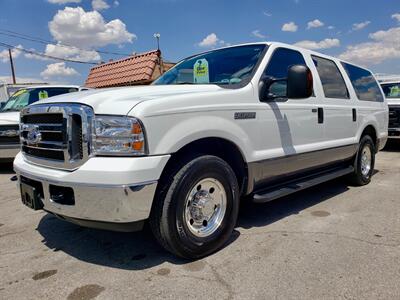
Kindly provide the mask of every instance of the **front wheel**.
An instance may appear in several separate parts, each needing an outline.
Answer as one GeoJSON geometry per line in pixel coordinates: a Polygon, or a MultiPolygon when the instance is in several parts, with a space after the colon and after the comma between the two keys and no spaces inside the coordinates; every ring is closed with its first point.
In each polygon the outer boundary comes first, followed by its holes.
{"type": "Polygon", "coordinates": [[[354,173],[350,174],[350,181],[355,185],[361,186],[368,184],[371,180],[374,168],[375,162],[375,154],[376,152],[374,143],[371,137],[366,135],[361,138],[358,151],[355,158],[354,165],[354,173]]]}
{"type": "Polygon", "coordinates": [[[221,248],[227,241],[231,235],[237,220],[239,204],[239,189],[236,177],[230,166],[223,160],[214,156],[205,155],[190,160],[178,170],[166,175],[160,183],[161,185],[158,190],[150,219],[151,228],[156,238],[165,249],[181,257],[192,259],[201,258],[221,248]]]}

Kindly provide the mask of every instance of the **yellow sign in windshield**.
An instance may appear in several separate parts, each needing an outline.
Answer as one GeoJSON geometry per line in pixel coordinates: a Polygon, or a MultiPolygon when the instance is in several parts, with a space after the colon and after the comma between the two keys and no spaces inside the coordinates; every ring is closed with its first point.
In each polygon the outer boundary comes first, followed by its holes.
{"type": "Polygon", "coordinates": [[[12,95],[12,97],[16,97],[21,95],[27,92],[27,90],[25,89],[21,89],[23,90],[19,90],[12,95]]]}
{"type": "Polygon", "coordinates": [[[47,91],[43,90],[41,91],[39,91],[38,96],[39,96],[39,100],[45,99],[48,98],[48,94],[47,91]]]}

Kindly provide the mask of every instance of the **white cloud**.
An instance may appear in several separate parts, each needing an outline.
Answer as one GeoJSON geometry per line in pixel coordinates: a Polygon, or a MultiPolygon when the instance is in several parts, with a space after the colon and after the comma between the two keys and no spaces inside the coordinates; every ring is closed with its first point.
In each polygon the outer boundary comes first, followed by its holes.
{"type": "Polygon", "coordinates": [[[215,47],[218,43],[220,40],[215,33],[211,33],[201,41],[198,45],[201,47],[215,47]]]}
{"type": "Polygon", "coordinates": [[[326,27],[330,30],[336,29],[335,28],[335,26],[331,26],[333,25],[326,27]]]}
{"type": "MultiPolygon", "coordinates": [[[[7,49],[0,51],[0,60],[4,63],[8,62],[9,60],[9,53],[8,49],[7,49]]],[[[22,45],[18,45],[15,49],[14,47],[11,51],[12,58],[17,58],[21,53],[21,51],[17,49],[16,48],[23,49],[22,45]]]]}
{"type": "Polygon", "coordinates": [[[264,11],[263,14],[264,15],[268,17],[271,17],[272,15],[272,13],[267,12],[269,11],[264,11]]]}
{"type": "Polygon", "coordinates": [[[110,7],[105,0],[92,0],[92,6],[93,10],[99,11],[101,10],[108,9],[110,7]]]}
{"type": "Polygon", "coordinates": [[[352,27],[352,31],[355,31],[360,30],[368,26],[371,22],[370,21],[367,21],[359,23],[354,23],[352,27]]]}
{"type": "Polygon", "coordinates": [[[120,3],[118,2],[120,1],[116,0],[113,2],[114,7],[118,7],[120,3]]]}
{"type": "Polygon", "coordinates": [[[97,51],[91,50],[81,50],[76,48],[63,46],[60,44],[55,45],[53,44],[48,44],[45,50],[45,54],[48,55],[58,57],[66,58],[88,62],[89,61],[99,61],[101,58],[97,51]]]}
{"type": "Polygon", "coordinates": [[[57,62],[59,63],[55,63],[47,65],[46,69],[40,73],[41,77],[45,78],[43,79],[48,79],[56,77],[67,77],[79,75],[79,73],[74,69],[70,67],[66,67],[65,62],[57,62]]]}
{"type": "MultiPolygon", "coordinates": [[[[35,78],[23,77],[18,77],[17,75],[16,79],[17,83],[43,83],[43,80],[35,78]]],[[[12,77],[10,76],[4,75],[0,75],[0,82],[3,83],[12,83],[12,77]]]]}
{"type": "MultiPolygon", "coordinates": [[[[49,58],[43,57],[43,56],[32,53],[25,53],[24,56],[25,57],[29,59],[33,59],[47,61],[49,60],[49,58]]],[[[27,50],[34,52],[38,52],[35,50],[37,49],[31,48],[27,50]]]]}
{"type": "Polygon", "coordinates": [[[396,13],[391,16],[391,17],[399,22],[400,22],[400,13],[396,13]]]}
{"type": "Polygon", "coordinates": [[[378,64],[386,60],[395,59],[400,59],[400,27],[395,27],[385,31],[380,31],[370,34],[369,37],[372,41],[349,46],[347,47],[346,51],[339,56],[340,58],[345,60],[352,61],[365,65],[373,65],[378,64]]]}
{"type": "Polygon", "coordinates": [[[263,34],[259,31],[261,30],[253,30],[251,33],[252,36],[260,39],[265,39],[266,37],[267,36],[263,34]]]}
{"type": "Polygon", "coordinates": [[[300,47],[309,49],[311,50],[326,49],[334,47],[339,47],[340,45],[340,40],[336,39],[331,39],[327,38],[318,42],[317,41],[305,40],[297,42],[295,45],[300,47]]]}
{"type": "Polygon", "coordinates": [[[57,13],[49,23],[49,29],[54,39],[61,43],[81,47],[79,48],[90,49],[94,47],[101,47],[110,44],[120,44],[128,42],[131,43],[136,37],[136,35],[127,31],[126,26],[121,20],[115,19],[107,23],[105,21],[102,15],[96,11],[85,12],[82,7],[71,8],[73,7],[66,7],[66,8],[57,12],[57,13]]]}
{"type": "Polygon", "coordinates": [[[324,26],[324,23],[318,19],[315,19],[315,20],[308,22],[307,27],[307,29],[316,28],[324,26]]]}
{"type": "Polygon", "coordinates": [[[62,5],[60,4],[75,3],[79,3],[82,1],[80,0],[48,0],[49,3],[55,4],[59,4],[62,5]]]}
{"type": "Polygon", "coordinates": [[[281,30],[283,31],[292,32],[296,32],[298,30],[298,26],[293,22],[288,22],[290,23],[286,23],[283,25],[281,30]]]}

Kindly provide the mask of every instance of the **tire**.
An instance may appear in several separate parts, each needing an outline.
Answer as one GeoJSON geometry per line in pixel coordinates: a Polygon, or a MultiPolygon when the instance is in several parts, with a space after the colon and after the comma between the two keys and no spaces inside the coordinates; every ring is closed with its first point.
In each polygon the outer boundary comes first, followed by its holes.
{"type": "Polygon", "coordinates": [[[188,160],[175,170],[164,176],[160,181],[150,217],[150,225],[153,233],[158,242],[168,251],[178,256],[189,259],[197,259],[208,255],[220,249],[229,239],[236,224],[239,207],[239,189],[236,177],[231,167],[223,160],[215,156],[205,155],[188,160]]]}
{"type": "Polygon", "coordinates": [[[360,140],[358,152],[357,152],[353,166],[354,168],[354,173],[350,174],[349,179],[352,184],[358,186],[362,186],[370,183],[372,175],[374,170],[375,160],[375,156],[376,150],[375,145],[372,139],[369,135],[365,135],[360,140]]]}

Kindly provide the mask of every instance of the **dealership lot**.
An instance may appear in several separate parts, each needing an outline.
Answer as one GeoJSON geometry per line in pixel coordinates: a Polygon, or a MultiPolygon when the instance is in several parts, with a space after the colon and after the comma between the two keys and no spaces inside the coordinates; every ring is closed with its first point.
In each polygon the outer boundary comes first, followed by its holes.
{"type": "Polygon", "coordinates": [[[9,180],[13,175],[11,165],[1,165],[0,174],[0,299],[66,298],[74,299],[168,298],[174,299],[193,298],[245,299],[294,298],[399,299],[400,295],[400,208],[400,142],[396,142],[378,154],[375,175],[370,185],[362,187],[350,187],[339,179],[264,205],[247,204],[242,207],[238,225],[230,243],[216,254],[195,262],[180,260],[165,252],[153,239],[148,229],[139,233],[118,233],[82,228],[62,221],[43,212],[35,212],[21,205],[15,183],[9,180]]]}

